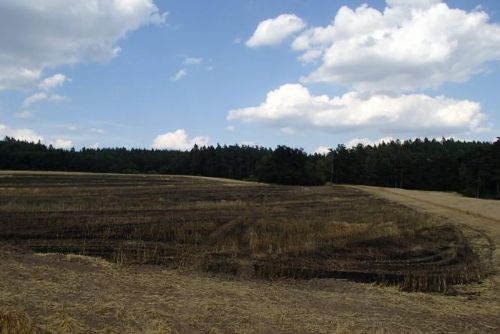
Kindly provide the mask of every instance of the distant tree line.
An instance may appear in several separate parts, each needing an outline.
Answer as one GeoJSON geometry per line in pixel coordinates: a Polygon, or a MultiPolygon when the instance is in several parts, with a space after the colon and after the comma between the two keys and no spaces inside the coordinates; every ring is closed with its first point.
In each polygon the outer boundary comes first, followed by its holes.
{"type": "Polygon", "coordinates": [[[279,146],[273,150],[265,147],[232,145],[199,147],[195,145],[191,151],[112,148],[83,148],[78,151],[73,149],[69,150],[58,149],[39,143],[30,143],[7,137],[0,142],[0,169],[23,170],[42,170],[63,171],[129,173],[152,173],[220,177],[244,180],[252,180],[273,183],[292,185],[320,185],[326,183],[327,177],[323,170],[325,159],[319,155],[309,155],[301,149],[296,149],[283,146],[279,146]]]}
{"type": "Polygon", "coordinates": [[[426,190],[456,191],[468,196],[500,198],[500,139],[493,143],[485,142],[465,142],[442,138],[442,140],[419,139],[402,141],[397,140],[372,146],[360,145],[350,148],[340,145],[330,153],[333,161],[333,181],[340,183],[358,184],[426,190]]]}
{"type": "Polygon", "coordinates": [[[253,146],[230,145],[201,147],[195,146],[189,151],[114,148],[70,150],[57,149],[40,143],[30,143],[7,137],[0,141],[0,169],[96,172],[178,174],[220,177],[292,185],[321,185],[327,182],[358,184],[428,190],[457,191],[469,196],[479,197],[500,198],[500,139],[493,143],[485,142],[465,142],[448,139],[437,140],[421,139],[385,142],[377,145],[358,145],[351,148],[341,145],[326,155],[308,154],[301,149],[279,146],[275,149],[253,146]]]}

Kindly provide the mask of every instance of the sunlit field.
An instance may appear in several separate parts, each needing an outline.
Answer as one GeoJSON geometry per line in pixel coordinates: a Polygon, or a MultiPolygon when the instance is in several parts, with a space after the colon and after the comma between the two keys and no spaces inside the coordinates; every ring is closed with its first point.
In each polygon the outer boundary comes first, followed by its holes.
{"type": "MultiPolygon", "coordinates": [[[[226,314],[213,315],[210,307],[194,314],[181,312],[177,307],[192,308],[198,296],[206,306],[215,303],[227,311],[235,305],[199,291],[209,288],[231,294],[262,289],[269,294],[289,293],[302,289],[326,293],[339,289],[381,301],[390,293],[393,297],[418,298],[423,293],[436,298],[460,298],[471,295],[468,286],[478,286],[491,272],[492,247],[482,234],[472,237],[447,218],[417,211],[352,187],[327,185],[322,187],[281,186],[197,177],[175,176],[59,173],[3,172],[0,177],[0,235],[4,258],[4,285],[0,305],[7,306],[2,314],[4,325],[21,324],[36,329],[49,329],[58,332],[85,332],[90,328],[119,328],[144,332],[151,316],[131,314],[128,300],[137,300],[142,312],[147,312],[147,304],[160,302],[167,293],[164,285],[174,285],[189,295],[176,298],[176,312],[167,317],[173,322],[166,322],[156,307],[153,318],[159,321],[159,333],[169,330],[187,332],[175,322],[190,314],[190,327],[203,331],[213,327],[225,332],[259,332],[255,324],[232,318],[232,325],[213,323],[202,317],[219,317],[227,320],[226,314]],[[122,287],[137,283],[150,294],[158,287],[158,296],[138,295],[136,290],[122,287]],[[113,311],[115,321],[110,322],[106,307],[113,311]],[[95,307],[102,315],[90,315],[95,307]],[[77,286],[76,295],[71,293],[71,285],[77,286]],[[129,322],[136,317],[141,318],[134,323],[129,322]]],[[[339,321],[328,331],[321,320],[315,328],[320,332],[371,332],[374,327],[365,327],[357,321],[339,321]]],[[[252,299],[252,307],[270,307],[269,301],[252,299]]],[[[289,319],[280,328],[301,327],[289,319]]],[[[381,325],[380,332],[387,328],[403,328],[381,325]]],[[[287,314],[296,310],[288,305],[287,314]]]]}

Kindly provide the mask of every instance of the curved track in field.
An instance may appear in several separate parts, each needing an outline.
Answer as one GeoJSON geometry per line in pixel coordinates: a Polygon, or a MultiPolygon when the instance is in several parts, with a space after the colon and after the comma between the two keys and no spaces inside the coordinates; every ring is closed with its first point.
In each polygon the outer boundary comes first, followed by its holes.
{"type": "Polygon", "coordinates": [[[470,241],[476,252],[484,259],[490,262],[492,276],[488,279],[497,289],[500,285],[500,201],[469,198],[452,193],[398,189],[364,186],[350,186],[353,188],[364,191],[393,202],[407,206],[418,211],[438,216],[444,217],[454,223],[464,234],[470,241]]]}

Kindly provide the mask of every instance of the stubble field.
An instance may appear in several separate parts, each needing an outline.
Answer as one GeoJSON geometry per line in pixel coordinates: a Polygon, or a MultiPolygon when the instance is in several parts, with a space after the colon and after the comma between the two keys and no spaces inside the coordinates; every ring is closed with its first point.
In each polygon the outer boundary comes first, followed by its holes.
{"type": "Polygon", "coordinates": [[[286,332],[427,332],[437,328],[463,328],[471,332],[495,332],[498,328],[498,298],[490,289],[496,276],[495,241],[488,233],[472,231],[444,216],[410,208],[360,189],[345,186],[301,187],[275,186],[216,179],[176,176],[73,174],[59,173],[4,173],[0,174],[0,240],[2,256],[0,262],[0,323],[27,323],[32,320],[38,328],[55,332],[286,332]],[[445,306],[450,313],[433,310],[437,305],[445,306]],[[454,304],[458,311],[448,310],[454,304]]]}

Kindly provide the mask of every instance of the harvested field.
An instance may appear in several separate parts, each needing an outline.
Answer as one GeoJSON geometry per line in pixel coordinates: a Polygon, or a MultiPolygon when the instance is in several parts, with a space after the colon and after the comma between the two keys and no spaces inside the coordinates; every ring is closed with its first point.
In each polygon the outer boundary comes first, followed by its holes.
{"type": "Polygon", "coordinates": [[[416,212],[352,188],[336,186],[314,188],[274,186],[185,177],[162,177],[156,176],[14,174],[0,178],[0,185],[4,190],[0,199],[0,238],[12,244],[27,247],[36,252],[49,253],[68,253],[97,256],[122,264],[160,264],[173,268],[184,267],[222,273],[269,278],[285,277],[300,278],[337,277],[360,281],[399,284],[406,290],[448,292],[451,285],[477,281],[488,272],[462,235],[461,231],[445,220],[416,212]]]}
{"type": "Polygon", "coordinates": [[[81,332],[111,328],[119,332],[291,332],[392,332],[396,331],[428,332],[435,328],[447,329],[465,326],[471,332],[495,332],[499,323],[494,315],[499,309],[497,295],[491,294],[489,301],[476,300],[478,288],[491,283],[495,246],[486,234],[473,235],[450,219],[407,207],[352,187],[336,186],[314,187],[288,187],[193,177],[43,173],[1,173],[0,178],[0,237],[2,245],[0,307],[27,313],[44,329],[59,332],[81,332]],[[455,323],[442,322],[442,313],[430,311],[439,305],[448,307],[448,302],[460,308],[459,314],[449,315],[455,323]],[[361,310],[355,301],[361,298],[369,301],[364,318],[351,316],[361,310]],[[400,320],[413,313],[414,319],[406,324],[385,321],[391,312],[400,320]],[[397,290],[431,292],[440,294],[403,293],[397,290]],[[435,327],[420,322],[430,316],[435,327]],[[344,304],[329,299],[348,298],[344,304]],[[397,312],[398,303],[409,309],[397,312]],[[476,309],[478,304],[489,305],[488,309],[476,309]],[[50,318],[51,311],[58,313],[57,320],[50,318]],[[108,310],[95,315],[92,310],[102,309],[108,310]],[[411,303],[424,301],[413,310],[411,303]],[[473,300],[472,304],[462,305],[465,300],[473,300]],[[90,255],[108,260],[86,257],[90,255]],[[366,282],[383,284],[374,286],[366,282]]]}

